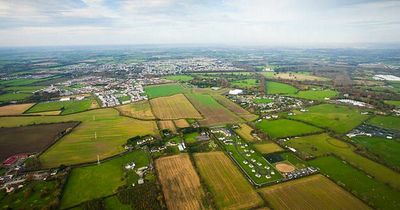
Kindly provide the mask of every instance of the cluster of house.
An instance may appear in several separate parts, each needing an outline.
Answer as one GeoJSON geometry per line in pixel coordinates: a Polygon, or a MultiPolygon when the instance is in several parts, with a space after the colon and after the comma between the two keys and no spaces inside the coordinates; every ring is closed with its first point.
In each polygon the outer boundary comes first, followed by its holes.
{"type": "Polygon", "coordinates": [[[361,124],[361,125],[355,128],[345,135],[350,138],[358,136],[364,136],[373,137],[371,136],[378,137],[383,137],[387,139],[392,139],[400,136],[399,134],[391,132],[391,131],[375,126],[367,124],[361,124]]]}
{"type": "Polygon", "coordinates": [[[285,176],[284,181],[295,179],[307,176],[314,174],[318,172],[318,169],[315,168],[311,166],[308,167],[299,169],[297,169],[291,172],[281,173],[285,176]]]}

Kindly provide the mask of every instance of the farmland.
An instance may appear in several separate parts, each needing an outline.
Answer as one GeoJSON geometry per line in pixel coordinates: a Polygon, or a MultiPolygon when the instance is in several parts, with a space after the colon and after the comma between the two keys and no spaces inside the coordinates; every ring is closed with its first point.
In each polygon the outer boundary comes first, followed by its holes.
{"type": "Polygon", "coordinates": [[[2,117],[0,123],[0,127],[12,127],[31,124],[73,121],[81,121],[82,123],[74,129],[74,131],[64,137],[48,150],[39,157],[44,167],[56,167],[62,164],[68,165],[97,160],[97,154],[102,159],[119,153],[124,150],[122,146],[127,139],[137,135],[158,135],[156,123],[152,121],[142,121],[130,118],[119,116],[118,110],[112,109],[98,109],[90,111],[74,114],[62,116],[35,116],[13,117],[2,117]]]}
{"type": "Polygon", "coordinates": [[[263,143],[255,144],[253,145],[257,151],[263,154],[265,154],[277,152],[283,151],[283,150],[280,146],[273,142],[269,142],[267,143],[263,143]]]}
{"type": "Polygon", "coordinates": [[[251,132],[253,131],[253,128],[252,128],[248,125],[244,123],[239,124],[240,128],[236,129],[235,130],[235,131],[240,137],[249,142],[254,142],[258,140],[253,136],[252,136],[251,132]]]}
{"type": "Polygon", "coordinates": [[[400,117],[390,116],[375,116],[366,123],[373,125],[387,129],[391,130],[400,131],[400,117]]]}
{"type": "Polygon", "coordinates": [[[260,122],[256,124],[256,127],[260,129],[268,135],[269,137],[274,139],[286,137],[296,136],[313,133],[321,132],[322,130],[319,128],[299,122],[285,119],[279,119],[277,120],[263,120],[260,122]]]}
{"type": "Polygon", "coordinates": [[[329,104],[322,104],[310,107],[309,107],[307,112],[296,111],[294,116],[288,116],[289,118],[303,121],[321,127],[327,128],[341,134],[343,134],[351,130],[356,127],[369,117],[366,115],[362,115],[358,109],[346,106],[337,105],[329,104]]]}
{"type": "Polygon", "coordinates": [[[300,91],[294,94],[288,94],[288,96],[304,99],[311,100],[317,100],[321,101],[326,99],[324,98],[332,98],[337,96],[338,94],[338,92],[337,91],[329,90],[307,90],[305,91],[300,91]]]}
{"type": "Polygon", "coordinates": [[[293,94],[297,92],[298,91],[297,88],[294,87],[290,85],[282,83],[274,82],[267,81],[266,84],[266,90],[267,94],[293,94]]]}
{"type": "Polygon", "coordinates": [[[263,201],[252,187],[228,157],[223,152],[213,152],[209,153],[200,153],[194,154],[195,161],[201,175],[209,189],[214,196],[214,200],[219,209],[247,209],[257,207],[263,205],[263,201]]]}
{"type": "Polygon", "coordinates": [[[232,86],[239,88],[248,88],[257,87],[258,85],[258,81],[255,79],[245,79],[243,80],[236,80],[232,82],[231,83],[232,86]]]}
{"type": "Polygon", "coordinates": [[[99,165],[95,165],[77,168],[73,169],[68,179],[61,202],[61,208],[70,207],[85,201],[109,195],[115,193],[118,187],[124,185],[130,185],[137,182],[138,178],[139,178],[134,171],[128,171],[124,169],[124,166],[129,163],[134,162],[137,168],[149,165],[148,155],[142,151],[135,151],[113,159],[103,162],[99,165]],[[75,196],[77,192],[79,192],[79,196],[75,196]]]}
{"type": "Polygon", "coordinates": [[[151,107],[148,101],[141,101],[139,102],[133,103],[120,106],[116,107],[116,108],[122,115],[134,118],[148,120],[155,119],[155,118],[152,112],[151,107]]]}
{"type": "Polygon", "coordinates": [[[147,86],[145,87],[145,91],[148,96],[150,99],[158,97],[169,96],[181,93],[184,93],[188,91],[187,89],[178,84],[166,84],[162,85],[157,85],[147,86]]]}
{"type": "Polygon", "coordinates": [[[27,126],[22,127],[0,128],[0,161],[1,161],[12,155],[16,154],[25,153],[38,153],[44,150],[48,146],[52,144],[61,133],[76,126],[77,122],[68,122],[70,123],[65,123],[47,124],[27,126]]]}
{"type": "Polygon", "coordinates": [[[165,129],[169,130],[174,133],[176,133],[176,128],[174,122],[170,120],[165,120],[161,121],[158,121],[159,126],[160,130],[164,130],[165,129]]]}
{"type": "Polygon", "coordinates": [[[306,72],[291,72],[287,73],[279,72],[264,72],[263,75],[267,78],[273,79],[271,78],[280,79],[290,80],[305,81],[327,81],[330,79],[326,78],[312,75],[310,73],[306,72]]]}
{"type": "Polygon", "coordinates": [[[86,100],[75,101],[77,100],[69,101],[61,101],[41,102],[37,104],[36,104],[28,110],[27,109],[26,113],[37,113],[44,112],[61,110],[61,115],[63,115],[75,113],[85,111],[89,109],[94,105],[91,104],[97,104],[96,100],[92,99],[84,99],[86,100]]]}
{"type": "Polygon", "coordinates": [[[326,157],[322,157],[309,161],[310,164],[320,169],[322,173],[327,174],[332,179],[343,187],[347,189],[370,205],[378,209],[400,209],[400,192],[373,178],[372,178],[363,172],[340,160],[334,157],[328,156],[326,157]]]}
{"type": "Polygon", "coordinates": [[[190,127],[190,124],[184,119],[177,119],[179,120],[174,120],[174,122],[177,128],[183,128],[190,127]]]}
{"type": "Polygon", "coordinates": [[[6,94],[1,94],[0,97],[0,102],[19,101],[22,101],[29,98],[32,94],[28,93],[4,93],[6,94]]]}
{"type": "Polygon", "coordinates": [[[384,183],[388,183],[390,185],[395,188],[400,189],[400,175],[392,170],[382,165],[360,155],[354,152],[354,147],[349,144],[331,137],[326,134],[315,135],[302,137],[296,139],[292,139],[285,143],[289,146],[295,148],[305,155],[311,155],[317,157],[330,154],[334,154],[344,160],[348,162],[352,165],[364,171],[368,174],[374,177],[378,180],[384,183]]]}
{"type": "Polygon", "coordinates": [[[21,114],[34,105],[33,103],[28,103],[26,104],[19,104],[11,105],[1,106],[0,109],[0,116],[11,115],[19,115],[21,114]]]}
{"type": "Polygon", "coordinates": [[[311,176],[268,187],[259,190],[260,194],[269,202],[274,209],[350,209],[370,209],[369,207],[346,191],[344,190],[328,179],[321,175],[314,175],[311,176]]]}
{"type": "Polygon", "coordinates": [[[244,121],[239,117],[217,102],[213,97],[209,95],[197,94],[187,94],[187,96],[190,101],[195,107],[201,113],[205,119],[199,121],[201,125],[207,126],[224,125],[222,124],[235,123],[244,121]]]}
{"type": "Polygon", "coordinates": [[[242,107],[228,99],[223,96],[219,95],[213,95],[213,98],[219,103],[227,108],[234,113],[241,117],[247,121],[252,121],[258,118],[259,117],[255,115],[242,108],[242,107]]]}
{"type": "Polygon", "coordinates": [[[178,155],[166,157],[161,158],[156,160],[155,164],[162,187],[168,209],[203,209],[206,207],[204,206],[205,194],[201,185],[200,180],[187,154],[181,154],[183,155],[178,155]]]}
{"type": "Polygon", "coordinates": [[[172,95],[174,96],[161,97],[150,100],[150,102],[154,115],[159,119],[166,120],[186,118],[195,119],[201,119],[202,117],[200,114],[187,99],[183,94],[172,95]]]}

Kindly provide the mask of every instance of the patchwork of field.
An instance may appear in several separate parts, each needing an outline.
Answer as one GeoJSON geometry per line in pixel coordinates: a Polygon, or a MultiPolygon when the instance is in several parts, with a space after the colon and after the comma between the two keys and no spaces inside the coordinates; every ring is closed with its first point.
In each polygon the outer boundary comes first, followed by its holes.
{"type": "Polygon", "coordinates": [[[241,173],[227,156],[221,152],[212,152],[208,153],[197,153],[193,155],[200,174],[205,181],[208,187],[214,196],[214,200],[219,209],[248,209],[258,207],[263,205],[263,201],[247,180],[243,177],[241,173]]]}
{"type": "Polygon", "coordinates": [[[160,130],[168,129],[169,130],[173,133],[176,133],[176,128],[174,122],[169,120],[165,120],[163,121],[158,121],[158,123],[160,130]]]}
{"type": "Polygon", "coordinates": [[[205,119],[199,121],[200,124],[204,126],[214,126],[219,125],[237,123],[244,121],[239,117],[217,102],[213,97],[209,95],[197,94],[187,94],[187,97],[197,110],[202,114],[205,119]]]}
{"type": "Polygon", "coordinates": [[[324,98],[330,98],[328,99],[335,97],[339,94],[337,91],[331,90],[307,90],[305,91],[300,91],[294,94],[288,94],[288,96],[304,99],[311,100],[316,100],[321,101],[326,99],[324,98]]]}
{"type": "Polygon", "coordinates": [[[321,172],[329,176],[333,180],[343,187],[350,191],[365,202],[377,209],[400,209],[400,191],[394,189],[388,186],[384,183],[372,178],[368,175],[363,172],[340,160],[334,157],[330,156],[325,156],[309,161],[312,166],[319,168],[321,172]]]}
{"type": "Polygon", "coordinates": [[[340,209],[344,210],[351,209],[372,209],[350,194],[322,175],[315,175],[279,184],[261,189],[259,191],[264,198],[275,209],[321,209],[340,209]]]}
{"type": "Polygon", "coordinates": [[[359,125],[368,118],[368,115],[362,115],[358,109],[351,107],[339,105],[327,104],[322,104],[310,107],[309,107],[307,112],[294,111],[296,115],[292,116],[288,116],[289,118],[303,121],[321,127],[327,128],[338,133],[342,134],[346,133],[359,125]]]}
{"type": "Polygon", "coordinates": [[[201,119],[202,117],[200,114],[187,99],[183,94],[178,94],[172,96],[155,98],[150,100],[150,102],[154,115],[159,119],[167,120],[176,119],[188,118],[189,119],[201,119]]]}
{"type": "Polygon", "coordinates": [[[234,113],[241,117],[247,121],[252,121],[258,118],[258,116],[251,113],[232,101],[225,97],[220,95],[213,95],[213,98],[219,103],[227,108],[234,113]]]}
{"type": "Polygon", "coordinates": [[[291,72],[287,73],[273,72],[264,72],[262,73],[265,77],[269,78],[282,79],[288,80],[307,81],[327,81],[331,79],[327,78],[311,75],[310,73],[306,72],[291,72]]]}
{"type": "Polygon", "coordinates": [[[367,122],[367,123],[375,126],[387,129],[396,131],[400,131],[400,117],[390,116],[376,116],[372,118],[367,122]]]}
{"type": "Polygon", "coordinates": [[[267,94],[295,94],[298,90],[298,89],[290,85],[282,83],[267,81],[266,84],[266,90],[267,94]]]}
{"type": "Polygon", "coordinates": [[[13,117],[2,117],[0,121],[0,127],[14,127],[22,125],[28,125],[32,124],[75,121],[83,122],[78,126],[72,132],[61,139],[54,145],[39,157],[44,167],[57,167],[61,164],[69,165],[93,161],[97,161],[97,154],[101,159],[106,158],[124,151],[122,145],[131,137],[139,135],[158,135],[157,124],[153,121],[142,121],[126,117],[120,116],[117,110],[109,108],[107,109],[100,109],[63,116],[35,116],[13,117]]]}
{"type": "Polygon", "coordinates": [[[317,157],[330,154],[333,154],[348,162],[352,165],[364,171],[368,174],[374,177],[378,180],[384,183],[387,183],[391,186],[397,189],[400,189],[400,175],[394,171],[382,165],[360,155],[354,152],[355,148],[352,145],[331,137],[327,134],[323,133],[325,134],[314,135],[297,138],[284,143],[296,149],[300,152],[306,155],[311,155],[317,157]]]}
{"type": "Polygon", "coordinates": [[[309,125],[304,123],[291,120],[283,119],[280,119],[276,120],[263,120],[260,122],[256,124],[256,127],[260,129],[267,134],[270,138],[275,139],[280,138],[297,136],[314,133],[322,132],[322,129],[309,125]]]}
{"type": "Polygon", "coordinates": [[[235,131],[240,137],[249,142],[256,142],[257,140],[254,136],[253,137],[251,133],[253,130],[253,128],[248,125],[244,123],[239,124],[240,128],[236,129],[235,130],[235,131]]]}
{"type": "Polygon", "coordinates": [[[92,107],[96,107],[97,101],[94,99],[85,99],[83,100],[59,101],[41,102],[36,104],[26,111],[26,113],[36,113],[61,110],[61,115],[63,115],[75,113],[82,112],[91,109],[92,107]]]}
{"type": "Polygon", "coordinates": [[[157,159],[155,163],[158,174],[159,179],[161,183],[164,195],[168,209],[205,209],[204,202],[205,198],[205,194],[203,190],[201,185],[200,180],[187,154],[180,154],[182,155],[177,155],[165,157],[157,159]]]}
{"type": "Polygon", "coordinates": [[[59,135],[63,132],[76,126],[78,124],[75,122],[71,122],[67,123],[46,124],[26,126],[20,127],[0,128],[0,161],[1,161],[12,155],[16,154],[25,153],[31,154],[32,153],[38,153],[42,151],[47,147],[52,144],[59,135]]]}
{"type": "Polygon", "coordinates": [[[257,151],[263,154],[267,154],[277,152],[283,151],[283,149],[277,144],[273,142],[266,142],[268,143],[263,143],[255,144],[253,145],[257,151]]]}
{"type": "Polygon", "coordinates": [[[19,115],[23,113],[28,109],[34,105],[34,103],[28,103],[24,104],[19,104],[11,105],[1,106],[0,109],[0,116],[13,115],[19,115]]]}
{"type": "Polygon", "coordinates": [[[156,119],[152,112],[151,107],[148,101],[146,100],[147,101],[142,101],[134,103],[124,105],[116,107],[116,108],[122,115],[139,119],[149,120],[156,119]]]}
{"type": "Polygon", "coordinates": [[[125,184],[130,185],[137,182],[139,178],[137,174],[133,171],[126,171],[124,168],[126,164],[134,162],[137,168],[149,165],[149,156],[143,151],[133,151],[135,152],[128,153],[122,156],[100,163],[100,165],[95,165],[76,168],[73,169],[70,174],[64,190],[61,202],[61,209],[73,206],[85,201],[106,196],[115,193],[118,188],[119,187],[125,184]],[[80,196],[76,196],[78,192],[80,196]]]}
{"type": "Polygon", "coordinates": [[[169,96],[181,93],[185,93],[189,91],[188,90],[182,86],[178,84],[165,84],[161,85],[158,85],[146,86],[144,89],[146,93],[150,99],[158,97],[169,96]]]}

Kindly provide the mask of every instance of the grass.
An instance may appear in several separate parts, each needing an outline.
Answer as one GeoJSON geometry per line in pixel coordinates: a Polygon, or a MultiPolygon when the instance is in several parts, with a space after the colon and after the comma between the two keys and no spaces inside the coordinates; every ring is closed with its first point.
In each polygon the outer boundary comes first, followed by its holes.
{"type": "Polygon", "coordinates": [[[13,87],[8,87],[3,89],[9,92],[27,93],[32,93],[38,90],[45,88],[47,86],[11,86],[13,87]]]}
{"type": "Polygon", "coordinates": [[[61,115],[63,115],[75,113],[85,111],[91,108],[92,104],[93,103],[97,103],[96,100],[92,99],[86,99],[82,100],[61,101],[41,102],[35,105],[25,112],[28,113],[36,113],[52,111],[61,110],[61,115]]]}
{"type": "Polygon", "coordinates": [[[251,132],[253,131],[253,128],[248,125],[244,123],[239,124],[240,128],[236,129],[235,130],[235,131],[240,137],[249,142],[254,142],[258,140],[253,136],[252,136],[251,132]]]}
{"type": "Polygon", "coordinates": [[[296,149],[302,153],[316,157],[325,156],[323,155],[333,154],[348,162],[352,165],[364,171],[368,174],[374,177],[378,180],[384,183],[387,183],[391,186],[397,189],[400,189],[400,175],[394,171],[382,165],[360,155],[354,152],[355,149],[352,145],[331,137],[325,133],[323,134],[302,137],[285,142],[287,145],[296,149]]]}
{"type": "Polygon", "coordinates": [[[250,88],[257,87],[259,83],[258,82],[256,79],[244,79],[242,80],[236,80],[231,82],[231,84],[233,87],[244,88],[250,88]]]}
{"type": "Polygon", "coordinates": [[[17,101],[22,101],[27,99],[31,96],[33,95],[30,93],[4,93],[6,94],[1,94],[0,97],[0,102],[4,102],[17,101]]]}
{"type": "Polygon", "coordinates": [[[143,151],[135,151],[105,162],[104,162],[99,165],[88,166],[84,167],[76,168],[72,170],[65,187],[61,203],[61,208],[67,208],[85,201],[110,195],[116,192],[117,188],[123,185],[131,185],[132,183],[136,183],[139,178],[137,174],[133,171],[128,171],[123,167],[127,164],[133,162],[137,165],[135,168],[139,168],[148,165],[150,161],[148,155],[143,151]],[[76,195],[79,191],[79,196],[76,195]]]}
{"type": "Polygon", "coordinates": [[[372,118],[366,123],[380,127],[391,130],[400,131],[400,117],[390,116],[376,116],[372,118]]]}
{"type": "Polygon", "coordinates": [[[266,90],[267,94],[293,94],[297,92],[298,91],[297,88],[294,87],[290,85],[282,83],[274,82],[267,81],[266,84],[266,90]]]}
{"type": "Polygon", "coordinates": [[[25,104],[19,104],[11,105],[1,106],[0,109],[0,116],[11,115],[19,115],[23,113],[28,109],[34,105],[34,103],[29,103],[25,104]]]}
{"type": "Polygon", "coordinates": [[[61,139],[39,157],[44,167],[57,167],[61,164],[69,165],[93,161],[97,161],[97,154],[102,159],[112,156],[124,151],[122,145],[126,143],[127,139],[139,135],[158,135],[158,130],[155,121],[142,121],[126,117],[120,116],[117,110],[109,108],[105,109],[100,109],[63,116],[35,116],[13,117],[2,117],[0,121],[0,127],[13,127],[23,125],[28,125],[32,124],[73,121],[81,121],[81,124],[75,128],[72,132],[61,139]]]}
{"type": "Polygon", "coordinates": [[[337,133],[342,134],[346,133],[359,125],[369,117],[366,115],[362,115],[358,109],[351,107],[338,105],[328,104],[321,104],[315,106],[309,107],[307,112],[295,111],[295,116],[289,116],[289,118],[303,121],[320,127],[327,128],[337,133]]]}
{"type": "Polygon", "coordinates": [[[198,132],[192,132],[194,133],[185,134],[184,136],[184,140],[186,144],[190,144],[198,142],[197,141],[196,137],[200,135],[199,134],[198,132]]]}
{"type": "Polygon", "coordinates": [[[314,175],[264,188],[259,190],[260,193],[274,209],[370,209],[369,207],[346,191],[341,188],[325,177],[321,175],[314,175]]]}
{"type": "Polygon", "coordinates": [[[333,90],[309,90],[305,91],[300,91],[294,94],[288,94],[288,96],[304,99],[311,100],[316,100],[321,101],[326,99],[324,98],[332,98],[337,96],[338,94],[338,92],[333,90]]]}
{"type": "Polygon", "coordinates": [[[257,151],[263,154],[267,154],[277,152],[283,151],[283,149],[278,145],[272,142],[267,142],[269,143],[265,143],[255,144],[253,145],[257,151]]]}
{"type": "Polygon", "coordinates": [[[147,120],[156,119],[151,109],[150,103],[146,100],[147,101],[144,101],[128,104],[116,107],[116,108],[122,115],[134,118],[147,120]]]}
{"type": "Polygon", "coordinates": [[[193,78],[192,76],[184,75],[173,75],[169,76],[163,77],[165,79],[174,81],[187,82],[192,80],[193,78]]]}
{"type": "Polygon", "coordinates": [[[107,209],[124,210],[132,210],[132,207],[128,204],[124,204],[120,202],[117,196],[112,196],[105,199],[104,200],[105,208],[107,209]]]}
{"type": "Polygon", "coordinates": [[[257,98],[253,100],[253,102],[258,104],[265,103],[269,103],[273,102],[273,99],[265,98],[257,98]]]}
{"type": "Polygon", "coordinates": [[[118,97],[118,99],[121,103],[126,101],[130,101],[131,99],[132,98],[128,95],[126,95],[124,96],[118,97]]]}
{"type": "Polygon", "coordinates": [[[0,85],[11,86],[24,86],[31,85],[35,83],[45,81],[49,79],[50,78],[43,78],[39,79],[23,79],[5,80],[0,80],[0,85]]]}
{"type": "Polygon", "coordinates": [[[144,88],[146,93],[150,99],[158,97],[169,96],[174,95],[180,93],[184,93],[188,91],[187,89],[178,84],[165,84],[161,85],[157,85],[147,86],[144,88]]]}
{"type": "Polygon", "coordinates": [[[215,202],[219,209],[248,209],[257,207],[263,204],[263,201],[245,178],[241,174],[229,158],[223,152],[213,152],[209,153],[197,153],[193,155],[198,169],[201,176],[204,180],[209,189],[213,195],[215,202]]]}
{"type": "Polygon", "coordinates": [[[400,107],[400,101],[398,100],[385,100],[384,102],[387,104],[392,105],[398,107],[400,107]]]}
{"type": "Polygon", "coordinates": [[[400,209],[400,192],[391,188],[383,183],[369,176],[361,171],[342,161],[336,158],[331,156],[321,157],[308,162],[309,164],[320,169],[321,172],[327,175],[336,182],[342,186],[350,191],[365,202],[378,209],[400,209]]]}
{"type": "Polygon", "coordinates": [[[151,99],[150,102],[154,115],[159,119],[165,120],[180,119],[186,118],[195,119],[201,119],[202,117],[200,114],[187,99],[183,94],[176,94],[176,95],[151,99]]]}
{"type": "Polygon", "coordinates": [[[260,129],[267,134],[270,138],[274,139],[288,137],[298,136],[313,133],[319,132],[323,131],[319,128],[299,122],[285,119],[280,119],[278,120],[263,120],[260,122],[256,124],[256,127],[260,129]]]}

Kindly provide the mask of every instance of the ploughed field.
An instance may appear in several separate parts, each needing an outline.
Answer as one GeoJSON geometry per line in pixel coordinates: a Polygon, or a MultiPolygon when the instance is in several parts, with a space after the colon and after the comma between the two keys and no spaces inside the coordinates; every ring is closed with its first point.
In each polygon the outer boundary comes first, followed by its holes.
{"type": "Polygon", "coordinates": [[[23,113],[28,109],[34,105],[34,103],[28,103],[26,104],[18,104],[2,106],[0,108],[0,116],[13,115],[19,115],[23,113]]]}
{"type": "Polygon", "coordinates": [[[200,114],[187,99],[183,94],[179,94],[171,96],[163,97],[152,99],[151,98],[150,102],[154,115],[159,119],[166,120],[186,118],[195,119],[201,119],[202,117],[200,114]]]}

